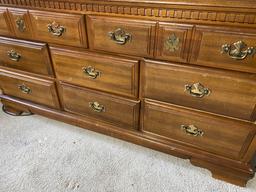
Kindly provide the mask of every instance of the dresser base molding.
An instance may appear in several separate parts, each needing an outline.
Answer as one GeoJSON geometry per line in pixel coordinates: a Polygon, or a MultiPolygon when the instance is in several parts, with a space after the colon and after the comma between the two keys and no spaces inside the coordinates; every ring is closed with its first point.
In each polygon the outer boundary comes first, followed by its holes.
{"type": "Polygon", "coordinates": [[[239,186],[245,187],[248,181],[253,178],[254,174],[250,174],[243,172],[238,171],[231,168],[213,164],[209,162],[194,158],[191,158],[190,160],[191,164],[192,164],[199,167],[205,168],[211,171],[212,175],[213,178],[225,181],[239,186]]]}
{"type": "Polygon", "coordinates": [[[53,109],[47,107],[4,95],[0,95],[1,102],[7,110],[13,110],[9,112],[17,113],[28,112],[35,114],[41,115],[52,119],[60,121],[90,130],[110,136],[130,142],[136,144],[159,151],[175,156],[185,159],[189,159],[192,164],[210,170],[213,178],[219,179],[237,185],[242,186],[246,186],[247,181],[254,177],[256,163],[250,164],[241,163],[240,161],[236,161],[195,149],[193,149],[188,146],[181,145],[175,142],[171,143],[169,142],[168,144],[158,140],[144,133],[131,130],[127,130],[123,131],[124,129],[106,123],[100,122],[95,123],[88,118],[57,110],[53,109]]]}
{"type": "Polygon", "coordinates": [[[14,103],[13,103],[5,101],[4,105],[2,107],[2,111],[7,114],[13,116],[28,116],[33,115],[33,113],[27,109],[21,106],[14,105],[16,104],[14,103]]]}

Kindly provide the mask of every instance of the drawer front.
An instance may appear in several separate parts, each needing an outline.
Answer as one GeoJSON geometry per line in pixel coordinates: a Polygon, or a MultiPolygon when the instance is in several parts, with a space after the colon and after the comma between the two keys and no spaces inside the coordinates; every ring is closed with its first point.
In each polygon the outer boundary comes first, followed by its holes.
{"type": "Polygon", "coordinates": [[[191,40],[192,29],[193,25],[178,24],[166,23],[160,22],[159,25],[158,33],[157,48],[156,56],[157,58],[167,60],[181,62],[187,62],[188,58],[189,49],[191,40]]]}
{"type": "Polygon", "coordinates": [[[87,47],[86,39],[84,15],[76,14],[68,14],[52,12],[38,11],[29,11],[31,18],[35,38],[41,41],[45,41],[50,43],[54,43],[67,45],[83,47],[87,47]]]}
{"type": "Polygon", "coordinates": [[[81,51],[72,51],[64,49],[51,47],[51,50],[53,62],[57,78],[62,81],[87,87],[128,96],[133,97],[137,97],[138,93],[138,61],[135,60],[125,59],[118,57],[113,57],[101,54],[92,53],[81,51]]]}
{"type": "Polygon", "coordinates": [[[3,91],[4,94],[16,97],[40,104],[48,106],[54,108],[59,108],[59,102],[57,96],[55,84],[53,81],[36,78],[9,72],[2,70],[0,70],[0,87],[3,91]]]}
{"type": "Polygon", "coordinates": [[[186,145],[210,152],[226,156],[227,158],[241,159],[255,134],[255,124],[247,123],[241,121],[233,120],[227,118],[210,115],[203,113],[196,112],[190,109],[177,107],[172,105],[166,105],[162,103],[158,103],[151,101],[146,101],[144,104],[143,127],[143,131],[157,137],[163,138],[167,141],[176,141],[186,145]]]}
{"type": "Polygon", "coordinates": [[[256,74],[247,74],[235,72],[195,67],[177,65],[168,63],[146,61],[142,69],[143,88],[142,89],[142,93],[145,97],[162,101],[194,108],[211,112],[248,120],[255,120],[256,89],[256,74]]]}
{"type": "Polygon", "coordinates": [[[102,120],[114,124],[116,124],[121,127],[134,129],[138,129],[139,109],[139,102],[118,97],[94,91],[89,90],[84,88],[80,88],[66,84],[61,84],[61,90],[62,102],[65,110],[73,113],[83,115],[94,118],[97,118],[97,121],[102,120]]]}
{"type": "Polygon", "coordinates": [[[12,27],[14,30],[16,37],[31,39],[33,36],[31,25],[29,17],[28,11],[23,9],[16,9],[8,8],[9,16],[10,16],[10,20],[12,27]]]}
{"type": "Polygon", "coordinates": [[[195,64],[228,69],[240,71],[251,72],[256,73],[256,30],[249,30],[246,32],[236,31],[232,28],[227,28],[201,27],[198,26],[195,32],[194,43],[192,51],[191,63],[195,64]]]}
{"type": "Polygon", "coordinates": [[[142,56],[148,56],[153,54],[154,43],[153,45],[155,30],[155,22],[129,19],[112,17],[92,16],[87,16],[87,24],[89,36],[89,44],[91,48],[97,50],[110,51],[112,52],[126,54],[142,56]]]}
{"type": "Polygon", "coordinates": [[[13,68],[30,72],[46,75],[51,75],[53,74],[47,46],[43,43],[36,43],[27,41],[11,39],[9,38],[0,37],[0,65],[2,65],[13,68]]]}
{"type": "Polygon", "coordinates": [[[0,6],[0,35],[11,35],[10,27],[8,26],[7,19],[7,10],[5,8],[1,8],[0,6]]]}

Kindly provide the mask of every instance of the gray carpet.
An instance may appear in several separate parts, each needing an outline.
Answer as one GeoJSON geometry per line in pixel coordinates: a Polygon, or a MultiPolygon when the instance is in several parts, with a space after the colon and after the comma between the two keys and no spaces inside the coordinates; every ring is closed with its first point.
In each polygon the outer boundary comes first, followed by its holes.
{"type": "Polygon", "coordinates": [[[247,188],[242,188],[211,178],[209,171],[191,165],[188,160],[184,160],[139,146],[72,126],[45,118],[40,116],[24,117],[13,117],[0,113],[0,192],[256,192],[256,179],[251,180],[248,184],[247,188]]]}

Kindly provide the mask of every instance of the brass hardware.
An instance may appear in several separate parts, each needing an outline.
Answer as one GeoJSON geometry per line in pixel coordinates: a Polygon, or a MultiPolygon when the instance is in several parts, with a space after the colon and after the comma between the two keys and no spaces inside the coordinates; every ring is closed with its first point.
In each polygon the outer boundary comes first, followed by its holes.
{"type": "Polygon", "coordinates": [[[97,70],[91,66],[87,66],[89,67],[84,67],[83,70],[84,73],[89,77],[93,79],[95,79],[101,75],[101,72],[97,70]]]}
{"type": "Polygon", "coordinates": [[[198,83],[196,83],[192,84],[193,85],[189,84],[185,85],[185,91],[191,95],[192,96],[201,98],[205,96],[208,96],[209,95],[211,91],[207,88],[205,88],[202,84],[198,83]]]}
{"type": "Polygon", "coordinates": [[[8,55],[11,60],[14,61],[18,62],[20,60],[21,56],[20,54],[13,50],[11,50],[7,52],[8,55]]]}
{"type": "Polygon", "coordinates": [[[131,40],[131,34],[125,32],[123,29],[119,28],[117,29],[113,32],[109,32],[108,34],[111,40],[112,40],[116,43],[120,45],[123,45],[127,43],[127,42],[131,40]]]}
{"type": "Polygon", "coordinates": [[[24,19],[20,17],[18,17],[15,22],[16,24],[16,26],[20,32],[24,32],[26,28],[24,19]]]}
{"type": "Polygon", "coordinates": [[[92,108],[93,111],[100,113],[101,112],[105,112],[105,107],[97,102],[89,102],[89,107],[92,108]]]}
{"type": "Polygon", "coordinates": [[[63,34],[66,30],[67,29],[63,26],[61,26],[54,21],[55,22],[51,22],[53,23],[47,25],[48,29],[48,33],[49,32],[53,35],[59,37],[63,35],[63,34]]]}
{"type": "Polygon", "coordinates": [[[180,47],[180,40],[175,34],[171,34],[165,42],[164,44],[164,48],[169,51],[172,52],[173,52],[177,51],[180,47]]]}
{"type": "Polygon", "coordinates": [[[194,136],[202,136],[204,135],[204,131],[202,130],[201,130],[195,126],[193,125],[181,125],[181,129],[185,131],[186,134],[194,136]]]}
{"type": "Polygon", "coordinates": [[[20,85],[18,85],[18,87],[22,92],[26,94],[29,94],[33,91],[31,89],[24,84],[20,85]]]}
{"type": "Polygon", "coordinates": [[[242,60],[246,58],[246,57],[250,55],[254,55],[256,52],[256,48],[254,47],[248,47],[246,50],[247,44],[242,41],[238,41],[234,43],[230,45],[231,44],[226,44],[222,45],[221,49],[221,53],[224,54],[224,53],[229,55],[230,58],[237,60],[242,60]]]}

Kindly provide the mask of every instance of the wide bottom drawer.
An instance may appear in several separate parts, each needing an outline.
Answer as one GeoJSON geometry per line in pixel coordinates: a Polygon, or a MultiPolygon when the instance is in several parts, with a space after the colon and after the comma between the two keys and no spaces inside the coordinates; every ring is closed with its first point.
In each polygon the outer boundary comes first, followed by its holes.
{"type": "Polygon", "coordinates": [[[144,103],[143,126],[142,128],[143,132],[147,133],[153,136],[159,137],[167,141],[170,140],[180,142],[186,145],[210,152],[223,155],[224,156],[235,159],[240,159],[246,151],[255,133],[256,127],[254,124],[222,117],[194,111],[190,109],[167,104],[153,101],[147,99],[144,103]]]}
{"type": "Polygon", "coordinates": [[[121,127],[127,128],[138,129],[139,113],[139,101],[136,101],[112,95],[75,86],[63,83],[61,83],[60,90],[62,103],[63,103],[64,110],[77,114],[83,115],[94,118],[96,122],[97,121],[105,121],[110,123],[115,124],[121,127]]]}
{"type": "Polygon", "coordinates": [[[49,107],[55,108],[59,108],[59,102],[57,96],[55,83],[53,81],[42,79],[37,78],[19,74],[18,73],[10,72],[4,70],[0,70],[0,87],[5,95],[9,95],[12,96],[31,101],[35,103],[45,105],[49,107]]]}

